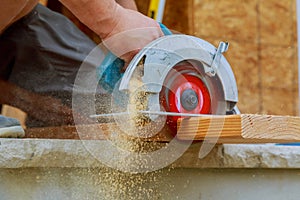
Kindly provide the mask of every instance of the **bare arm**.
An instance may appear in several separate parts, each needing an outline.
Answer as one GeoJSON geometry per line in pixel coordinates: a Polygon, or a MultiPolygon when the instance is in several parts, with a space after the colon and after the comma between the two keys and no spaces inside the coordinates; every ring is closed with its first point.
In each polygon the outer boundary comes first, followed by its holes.
{"type": "Polygon", "coordinates": [[[138,10],[136,4],[134,0],[116,0],[117,3],[123,7],[129,9],[137,11],[138,10]]]}
{"type": "MultiPolygon", "coordinates": [[[[133,55],[151,41],[163,35],[158,23],[152,19],[147,17],[136,11],[129,9],[127,9],[118,4],[115,0],[60,0],[75,16],[96,33],[100,36],[104,43],[113,53],[122,58],[127,62],[130,61],[133,55]]],[[[124,2],[126,0],[120,0],[124,2]]]]}
{"type": "Polygon", "coordinates": [[[1,0],[0,13],[0,33],[7,27],[18,19],[22,17],[32,10],[32,9],[38,2],[38,0],[1,0]]]}
{"type": "Polygon", "coordinates": [[[90,28],[102,38],[104,38],[110,33],[112,28],[116,25],[117,22],[115,16],[120,6],[113,0],[60,0],[74,15],[86,25],[90,28]]]}

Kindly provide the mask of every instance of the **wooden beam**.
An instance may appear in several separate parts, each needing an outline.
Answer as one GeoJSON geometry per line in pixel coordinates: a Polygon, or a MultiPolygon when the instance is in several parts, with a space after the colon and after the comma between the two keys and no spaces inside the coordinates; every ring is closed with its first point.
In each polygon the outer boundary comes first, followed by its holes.
{"type": "MultiPolygon", "coordinates": [[[[243,114],[241,115],[237,115],[215,116],[217,115],[198,117],[194,117],[187,119],[182,119],[178,121],[178,129],[177,138],[181,140],[188,140],[203,141],[204,139],[212,142],[223,143],[275,143],[300,142],[300,117],[247,114],[243,114]]],[[[75,126],[50,127],[42,128],[26,129],[26,138],[68,139],[101,140],[109,139],[112,135],[112,133],[118,134],[122,137],[130,137],[122,132],[115,123],[102,123],[104,124],[82,125],[76,128],[81,130],[79,135],[75,126]]],[[[149,138],[145,140],[167,142],[171,140],[170,133],[165,129],[153,137],[149,138]]]]}

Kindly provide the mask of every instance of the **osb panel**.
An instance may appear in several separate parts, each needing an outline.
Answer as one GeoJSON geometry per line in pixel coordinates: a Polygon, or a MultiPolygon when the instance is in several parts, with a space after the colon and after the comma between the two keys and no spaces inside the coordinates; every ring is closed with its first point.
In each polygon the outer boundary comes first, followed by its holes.
{"type": "Polygon", "coordinates": [[[279,0],[281,1],[275,0],[259,0],[260,4],[259,3],[260,33],[260,37],[261,37],[260,41],[265,44],[291,45],[293,38],[293,12],[292,8],[294,5],[295,0],[279,0]]]}
{"type": "Polygon", "coordinates": [[[170,0],[166,0],[165,11],[164,15],[163,22],[168,28],[179,32],[185,34],[192,34],[192,17],[193,11],[192,13],[193,4],[192,6],[193,1],[191,0],[182,0],[178,1],[170,0]]]}
{"type": "Polygon", "coordinates": [[[258,48],[256,44],[231,41],[230,46],[228,51],[224,54],[230,64],[235,75],[238,87],[239,88],[246,88],[248,87],[257,88],[259,83],[259,79],[258,56],[258,48]]]}
{"type": "Polygon", "coordinates": [[[295,48],[295,52],[292,60],[293,60],[292,68],[293,78],[292,77],[293,83],[293,89],[298,90],[299,83],[298,80],[299,82],[298,67],[298,51],[297,46],[293,47],[295,48]]]}
{"type": "Polygon", "coordinates": [[[229,51],[225,55],[227,59],[231,66],[236,78],[239,95],[239,100],[238,107],[242,113],[258,113],[260,106],[260,99],[259,78],[258,57],[257,51],[258,49],[256,44],[231,41],[229,51]]]}
{"type": "Polygon", "coordinates": [[[261,64],[262,88],[292,88],[295,77],[294,76],[294,66],[293,58],[296,52],[296,48],[289,47],[277,46],[261,45],[261,64]]]}
{"type": "Polygon", "coordinates": [[[260,113],[261,101],[259,89],[260,88],[256,87],[254,88],[249,86],[250,87],[240,87],[238,88],[239,96],[238,104],[237,105],[241,113],[260,113]]]}
{"type": "Polygon", "coordinates": [[[255,42],[257,38],[257,19],[256,21],[257,14],[256,10],[257,4],[257,0],[242,0],[244,1],[236,0],[194,0],[193,13],[194,11],[194,34],[201,37],[213,37],[221,39],[232,39],[255,42]]]}
{"type": "Polygon", "coordinates": [[[297,17],[296,4],[296,0],[292,0],[292,6],[291,4],[292,10],[291,8],[292,12],[292,42],[293,46],[297,46],[298,45],[297,42],[297,17]]]}
{"type": "Polygon", "coordinates": [[[296,98],[295,91],[290,89],[263,89],[262,92],[262,112],[260,112],[266,114],[279,115],[295,115],[296,113],[296,98]]]}

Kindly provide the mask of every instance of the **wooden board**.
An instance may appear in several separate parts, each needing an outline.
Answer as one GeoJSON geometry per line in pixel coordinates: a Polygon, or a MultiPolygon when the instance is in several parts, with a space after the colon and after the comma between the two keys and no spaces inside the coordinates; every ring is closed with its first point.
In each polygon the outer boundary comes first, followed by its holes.
{"type": "MultiPolygon", "coordinates": [[[[113,135],[118,134],[122,137],[131,137],[120,131],[114,131],[119,129],[116,124],[112,123],[101,123],[103,124],[81,125],[76,127],[74,126],[47,127],[41,128],[35,128],[25,129],[25,138],[56,139],[60,139],[91,140],[105,140],[109,139],[113,135]]],[[[156,141],[167,142],[171,140],[170,135],[163,131],[157,134],[155,137],[145,138],[145,140],[156,141]]]]}
{"type": "Polygon", "coordinates": [[[181,120],[177,123],[181,130],[177,133],[177,137],[183,140],[190,140],[194,138],[196,140],[202,140],[206,139],[215,140],[218,138],[218,142],[223,143],[257,143],[290,142],[300,142],[300,117],[267,115],[245,114],[240,115],[212,116],[210,116],[193,118],[181,120]]]}
{"type": "MultiPolygon", "coordinates": [[[[181,140],[190,140],[203,141],[204,139],[212,142],[225,143],[275,143],[300,142],[300,117],[246,114],[240,115],[212,116],[194,117],[178,121],[178,129],[177,138],[181,140]]],[[[80,134],[78,134],[76,129],[74,126],[52,127],[28,129],[26,131],[26,138],[38,138],[61,139],[93,139],[104,140],[110,137],[112,133],[112,130],[117,130],[117,125],[110,123],[102,123],[104,124],[90,125],[83,125],[76,127],[80,129],[80,134]]],[[[164,130],[154,137],[146,139],[148,140],[168,142],[172,139],[168,131],[164,130]]]]}

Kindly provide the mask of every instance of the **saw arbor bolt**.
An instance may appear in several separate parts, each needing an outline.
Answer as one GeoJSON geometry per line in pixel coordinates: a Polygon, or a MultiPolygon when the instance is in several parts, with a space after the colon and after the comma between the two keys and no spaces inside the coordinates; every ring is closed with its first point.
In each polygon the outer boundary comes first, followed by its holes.
{"type": "Polygon", "coordinates": [[[193,110],[197,107],[198,103],[199,102],[198,97],[195,91],[191,89],[188,89],[182,92],[180,100],[182,105],[184,108],[185,109],[189,111],[193,110]]]}

